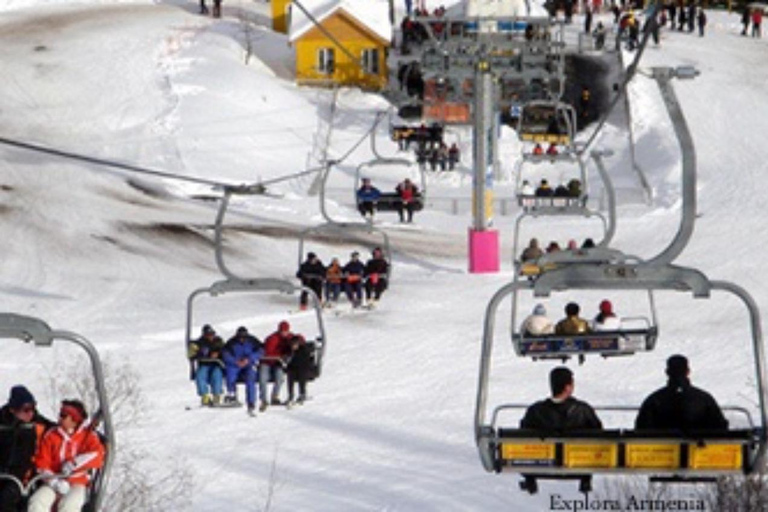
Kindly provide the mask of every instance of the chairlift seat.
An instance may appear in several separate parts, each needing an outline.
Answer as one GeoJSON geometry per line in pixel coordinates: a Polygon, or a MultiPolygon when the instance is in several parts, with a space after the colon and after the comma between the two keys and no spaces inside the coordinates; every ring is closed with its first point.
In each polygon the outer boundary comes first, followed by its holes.
{"type": "Polygon", "coordinates": [[[574,335],[561,335],[527,336],[517,333],[513,334],[513,342],[518,355],[531,357],[535,360],[542,359],[561,359],[581,355],[598,354],[604,357],[622,355],[628,355],[643,351],[649,351],[654,348],[658,334],[658,330],[655,326],[651,326],[646,329],[628,329],[616,331],[604,331],[574,335]]]}
{"type": "MultiPolygon", "coordinates": [[[[403,202],[397,193],[382,193],[378,200],[374,203],[376,211],[383,212],[394,212],[398,211],[398,206],[403,202]]],[[[414,211],[421,211],[424,207],[422,195],[418,195],[413,198],[414,207],[414,211]]],[[[361,202],[358,198],[358,207],[361,202]]]]}
{"type": "Polygon", "coordinates": [[[684,477],[688,479],[749,472],[753,453],[757,448],[756,431],[749,429],[725,431],[705,431],[686,433],[678,431],[593,430],[575,431],[561,434],[530,429],[499,428],[496,436],[488,445],[492,449],[497,472],[517,472],[539,477],[582,474],[586,471],[590,473],[639,473],[665,477],[684,477]]]}
{"type": "Polygon", "coordinates": [[[519,138],[523,141],[542,143],[552,143],[558,145],[571,145],[571,137],[566,134],[545,133],[527,132],[522,132],[519,138]]]}
{"type": "Polygon", "coordinates": [[[562,196],[558,197],[552,196],[539,196],[527,194],[517,194],[519,206],[529,211],[541,211],[543,214],[550,210],[554,212],[559,213],[566,209],[570,209],[577,208],[581,209],[585,208],[588,198],[586,194],[578,197],[562,196]]]}

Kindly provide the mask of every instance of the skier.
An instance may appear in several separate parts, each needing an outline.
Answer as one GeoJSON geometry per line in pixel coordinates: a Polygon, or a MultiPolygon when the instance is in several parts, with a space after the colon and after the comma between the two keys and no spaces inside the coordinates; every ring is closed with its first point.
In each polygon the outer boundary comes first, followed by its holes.
{"type": "MultiPolygon", "coordinates": [[[[322,291],[326,273],[325,267],[314,252],[309,252],[305,261],[300,266],[295,276],[300,279],[302,284],[312,290],[321,301],[322,297],[322,291]]],[[[302,311],[307,309],[308,299],[308,291],[302,290],[300,297],[300,308],[302,311]]]]}
{"type": "Polygon", "coordinates": [[[707,18],[704,9],[699,9],[697,19],[698,28],[700,37],[703,37],[705,32],[705,27],[707,23],[707,18]]]}
{"type": "MultiPolygon", "coordinates": [[[[14,477],[26,485],[34,472],[33,456],[45,431],[56,425],[37,412],[35,398],[25,386],[18,385],[11,388],[8,401],[0,410],[0,426],[6,434],[0,440],[0,467],[5,474],[14,477]],[[26,435],[30,430],[33,435],[26,435]]],[[[11,480],[0,479],[0,512],[18,512],[22,498],[20,490],[17,484],[11,480]]]]}
{"type": "Polygon", "coordinates": [[[354,308],[360,307],[362,300],[362,281],[365,271],[365,265],[359,259],[359,253],[355,251],[351,253],[351,259],[342,269],[345,280],[345,292],[349,301],[354,308]]]}
{"type": "Polygon", "coordinates": [[[448,151],[448,167],[450,171],[454,170],[456,166],[460,159],[460,151],[456,143],[453,143],[448,151]]]}
{"type": "Polygon", "coordinates": [[[221,401],[223,374],[223,365],[222,352],[224,345],[222,338],[218,337],[212,327],[207,324],[203,326],[201,336],[189,344],[188,353],[189,359],[194,362],[194,377],[197,388],[197,392],[203,406],[219,405],[221,401]]]}
{"type": "Polygon", "coordinates": [[[337,304],[341,289],[343,277],[343,272],[338,258],[334,257],[326,271],[325,280],[325,293],[326,301],[324,306],[329,307],[337,304]]]}
{"type": "Polygon", "coordinates": [[[556,367],[550,373],[550,384],[552,397],[535,403],[528,408],[521,422],[521,428],[537,429],[560,432],[581,429],[602,429],[602,424],[592,407],[588,404],[573,397],[574,387],[573,373],[567,367],[556,367]]]}
{"type": "Polygon", "coordinates": [[[212,14],[214,18],[220,18],[221,16],[221,6],[222,0],[213,0],[213,4],[214,4],[213,8],[213,12],[212,14]]]}
{"type": "Polygon", "coordinates": [[[605,47],[606,32],[607,32],[605,27],[601,21],[599,21],[594,31],[593,32],[593,36],[595,40],[595,50],[601,50],[605,47]]]}
{"type": "Polygon", "coordinates": [[[371,222],[373,220],[376,204],[382,193],[377,188],[372,186],[369,178],[363,178],[361,187],[358,189],[357,194],[358,210],[362,216],[366,218],[370,217],[371,222]]]}
{"type": "Polygon", "coordinates": [[[372,250],[372,258],[366,263],[365,272],[366,281],[365,286],[366,300],[371,308],[381,297],[382,293],[386,290],[388,285],[387,278],[389,263],[384,259],[382,250],[378,247],[372,250]]]}
{"type": "Polygon", "coordinates": [[[296,403],[301,404],[306,400],[307,396],[306,385],[312,370],[312,359],[310,350],[303,336],[299,335],[294,335],[290,340],[290,348],[291,352],[289,361],[287,367],[288,403],[294,403],[294,384],[298,382],[299,394],[296,403]]]}
{"type": "Polygon", "coordinates": [[[47,431],[43,436],[35,458],[35,464],[44,484],[33,494],[29,502],[28,512],[50,512],[52,506],[58,499],[57,508],[58,512],[80,512],[86,500],[87,488],[91,478],[91,471],[101,468],[104,462],[105,450],[98,436],[89,425],[85,424],[88,417],[84,404],[78,400],[64,400],[61,405],[58,426],[47,431]]]}
{"type": "Polygon", "coordinates": [[[260,397],[261,401],[260,408],[262,412],[270,405],[282,405],[279,397],[281,388],[285,377],[285,372],[284,367],[287,359],[290,353],[290,346],[289,342],[294,336],[290,329],[290,324],[286,321],[281,321],[278,326],[278,330],[273,333],[265,339],[264,346],[264,355],[260,361],[259,372],[260,397]],[[274,380],[274,383],[271,395],[271,400],[267,402],[267,388],[269,380],[274,380]]]}
{"type": "Polygon", "coordinates": [[[229,404],[236,403],[235,393],[236,389],[236,384],[239,379],[245,382],[246,390],[246,400],[248,413],[252,416],[255,412],[256,392],[255,388],[257,376],[256,366],[264,353],[261,343],[257,338],[249,334],[246,327],[242,326],[237,329],[235,336],[228,340],[223,351],[223,357],[225,364],[227,391],[227,396],[224,400],[229,404]]]}
{"type": "Polygon", "coordinates": [[[400,223],[405,222],[403,211],[407,211],[407,222],[412,224],[413,218],[413,213],[417,207],[420,195],[418,188],[412,183],[410,179],[407,178],[397,186],[395,190],[399,198],[397,205],[400,223]]]}

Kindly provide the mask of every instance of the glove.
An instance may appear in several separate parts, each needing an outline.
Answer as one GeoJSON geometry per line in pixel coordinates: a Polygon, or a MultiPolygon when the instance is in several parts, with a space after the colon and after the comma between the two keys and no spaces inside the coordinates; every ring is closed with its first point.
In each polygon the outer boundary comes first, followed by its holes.
{"type": "Polygon", "coordinates": [[[70,461],[65,461],[62,466],[61,472],[64,476],[68,476],[72,474],[76,468],[76,466],[74,462],[70,461]]]}
{"type": "Polygon", "coordinates": [[[58,494],[61,495],[65,495],[69,492],[70,488],[69,484],[66,480],[60,479],[55,479],[49,482],[49,486],[58,494]]]}

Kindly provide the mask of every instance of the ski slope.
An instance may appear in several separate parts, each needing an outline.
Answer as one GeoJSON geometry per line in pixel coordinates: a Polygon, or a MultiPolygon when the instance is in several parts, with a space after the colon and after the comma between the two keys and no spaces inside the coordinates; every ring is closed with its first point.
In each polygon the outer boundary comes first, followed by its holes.
{"type": "MultiPolygon", "coordinates": [[[[211,244],[218,191],[202,185],[142,176],[0,146],[0,237],[6,241],[0,257],[1,310],[40,317],[52,326],[86,335],[112,364],[129,363],[139,374],[147,405],[143,418],[119,430],[117,444],[147,451],[146,468],[160,478],[179,460],[194,473],[195,484],[176,509],[200,512],[227,510],[344,510],[549,510],[551,491],[572,499],[578,496],[575,485],[543,485],[539,496],[519,493],[515,477],[484,473],[474,444],[473,421],[483,315],[490,296],[512,278],[510,261],[515,210],[494,220],[502,240],[502,273],[470,276],[465,269],[468,214],[451,215],[447,208],[417,213],[415,228],[397,227],[395,214],[382,215],[395,250],[392,285],[376,311],[327,317],[328,345],[323,377],[309,386],[312,401],[290,411],[272,408],[252,420],[241,410],[184,410],[197,402],[183,348],[187,295],[219,278],[211,244]]],[[[0,7],[0,136],[179,174],[234,184],[277,178],[306,169],[320,115],[327,115],[329,92],[297,87],[288,79],[293,59],[285,37],[267,29],[269,4],[225,2],[221,21],[195,15],[197,2],[70,2],[13,0],[0,7]],[[240,9],[257,16],[256,56],[244,66],[240,9]]],[[[739,16],[712,11],[706,37],[663,31],[661,48],[648,48],[641,66],[694,65],[702,72],[696,80],[674,84],[696,144],[698,163],[698,219],[693,237],[678,262],[701,270],[712,279],[731,280],[748,288],[764,311],[768,301],[768,278],[762,253],[768,239],[761,189],[768,172],[768,150],[759,135],[768,132],[767,41],[740,37],[739,16]]],[[[577,396],[594,404],[636,404],[664,382],[664,360],[674,352],[690,357],[693,383],[711,391],[720,402],[756,409],[747,316],[736,300],[717,295],[708,301],[670,292],[657,298],[662,333],[655,352],[613,360],[591,359],[575,369],[577,396]]],[[[615,248],[647,258],[664,249],[677,231],[679,219],[680,153],[654,82],[639,76],[630,89],[640,162],[654,190],[653,204],[620,204],[615,248]]],[[[270,186],[271,196],[237,197],[229,221],[238,228],[227,233],[227,261],[244,276],[292,277],[296,269],[299,231],[322,221],[316,198],[307,195],[313,175],[270,186]]],[[[228,337],[241,323],[263,339],[286,316],[299,332],[313,334],[312,316],[295,312],[296,298],[226,299],[204,300],[196,311],[196,329],[208,321],[228,337]]],[[[492,368],[490,404],[531,402],[547,395],[547,374],[554,364],[515,359],[507,341],[508,324],[500,318],[492,368]]],[[[49,416],[56,410],[46,377],[66,359],[66,350],[36,357],[28,347],[13,348],[0,357],[0,392],[19,382],[28,383],[49,416]]],[[[370,129],[376,111],[387,107],[381,97],[352,90],[341,90],[329,155],[342,156],[370,129]]],[[[600,238],[600,224],[592,219],[538,220],[523,224],[522,241],[600,238]]],[[[368,144],[360,144],[331,179],[333,216],[354,221],[359,217],[350,207],[355,167],[373,157],[368,144]]],[[[630,174],[625,133],[609,128],[597,145],[618,152],[607,164],[617,180],[630,174]]],[[[453,176],[430,176],[429,187],[438,194],[470,197],[471,179],[465,167],[453,176]]],[[[555,318],[568,300],[580,300],[586,317],[594,315],[602,295],[571,296],[565,292],[545,301],[555,318]]],[[[647,314],[642,296],[621,292],[610,296],[619,314],[647,314]]],[[[325,261],[361,248],[355,244],[313,245],[309,247],[325,261]]],[[[512,131],[503,129],[501,145],[509,170],[519,147],[512,131]]],[[[396,155],[384,124],[376,133],[381,153],[396,155]]],[[[604,418],[612,426],[632,424],[633,417],[604,418]]],[[[511,194],[513,179],[497,184],[498,195],[511,194]]],[[[463,133],[464,159],[469,157],[468,134],[463,133]]]]}

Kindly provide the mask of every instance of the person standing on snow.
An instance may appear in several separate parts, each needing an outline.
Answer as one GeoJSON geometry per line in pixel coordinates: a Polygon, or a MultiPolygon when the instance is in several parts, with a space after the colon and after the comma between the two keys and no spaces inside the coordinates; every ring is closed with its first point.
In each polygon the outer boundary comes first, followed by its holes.
{"type": "Polygon", "coordinates": [[[707,22],[707,18],[704,9],[699,9],[697,17],[697,21],[700,38],[704,36],[705,28],[707,22]]]}

